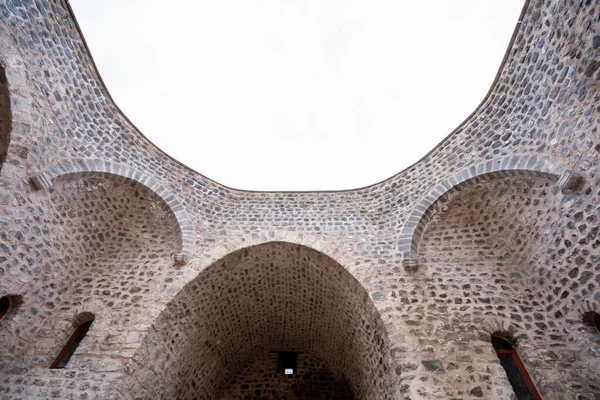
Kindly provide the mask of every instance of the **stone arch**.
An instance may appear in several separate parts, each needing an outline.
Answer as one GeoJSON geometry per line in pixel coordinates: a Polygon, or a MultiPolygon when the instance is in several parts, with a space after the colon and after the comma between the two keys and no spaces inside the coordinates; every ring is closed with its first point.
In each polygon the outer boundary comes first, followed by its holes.
{"type": "MultiPolygon", "coordinates": [[[[507,342],[513,348],[515,355],[519,362],[524,364],[525,370],[519,372],[520,376],[528,382],[527,389],[534,399],[540,399],[539,389],[540,381],[533,373],[539,364],[534,348],[535,340],[530,339],[523,330],[515,327],[511,324],[504,326],[501,324],[499,329],[494,329],[494,322],[481,332],[486,342],[489,342],[488,351],[493,352],[494,357],[498,358],[499,362],[501,356],[497,353],[493,345],[493,338],[495,337],[507,342]]],[[[507,376],[508,371],[505,366],[500,363],[495,366],[497,376],[496,383],[499,387],[496,391],[503,391],[506,397],[514,397],[515,389],[510,382],[507,376]]]]}
{"type": "Polygon", "coordinates": [[[589,300],[586,300],[579,303],[578,307],[574,307],[575,312],[581,314],[581,315],[586,313],[595,312],[600,313],[600,302],[597,301],[593,299],[589,300]]]}
{"type": "Polygon", "coordinates": [[[50,367],[50,369],[58,369],[66,367],[72,356],[74,356],[78,349],[81,341],[87,334],[88,330],[95,319],[95,315],[90,312],[83,312],[77,315],[76,315],[73,321],[73,325],[70,333],[68,341],[64,343],[60,351],[57,355],[50,367]]]}
{"type": "MultiPolygon", "coordinates": [[[[276,381],[274,360],[267,357],[270,351],[300,351],[302,356],[322,362],[329,369],[321,373],[339,385],[347,385],[357,398],[391,398],[393,388],[390,342],[380,315],[364,287],[341,265],[323,253],[302,245],[273,241],[240,249],[225,256],[205,269],[182,289],[155,320],[150,331],[137,351],[128,370],[131,375],[124,385],[142,396],[164,398],[221,398],[240,395],[238,384],[244,379],[245,366],[252,365],[251,371],[267,371],[253,380],[262,384],[276,381]]],[[[270,396],[276,394],[268,392],[255,393],[260,388],[251,386],[248,393],[254,397],[270,396]]],[[[328,398],[338,398],[328,392],[328,398]]],[[[304,372],[297,372],[305,380],[304,372]]]]}
{"type": "Polygon", "coordinates": [[[494,159],[484,163],[466,168],[440,181],[413,207],[406,220],[399,239],[399,249],[403,257],[403,266],[408,267],[416,267],[418,263],[418,257],[419,243],[425,227],[430,218],[433,205],[441,199],[451,195],[456,192],[475,185],[481,182],[500,177],[525,176],[535,176],[557,181],[567,169],[556,161],[547,157],[539,158],[535,156],[526,156],[509,156],[494,159]]]}
{"type": "Polygon", "coordinates": [[[8,82],[4,67],[0,63],[0,174],[1,172],[8,153],[8,149],[10,142],[10,138],[12,119],[11,107],[10,100],[8,82]]]}
{"type": "Polygon", "coordinates": [[[192,223],[184,207],[170,191],[155,180],[130,167],[105,161],[90,159],[79,159],[77,160],[66,160],[52,166],[32,177],[33,184],[40,189],[46,189],[52,186],[54,181],[60,181],[76,177],[100,176],[119,180],[143,191],[148,193],[159,201],[163,209],[170,214],[177,229],[177,239],[179,246],[175,255],[175,262],[180,265],[185,264],[188,258],[194,254],[194,231],[192,223]]]}
{"type": "MultiPolygon", "coordinates": [[[[308,235],[300,232],[294,231],[270,230],[272,231],[265,231],[260,234],[253,234],[247,237],[243,237],[238,239],[232,238],[219,244],[203,250],[203,265],[210,265],[216,262],[230,254],[245,248],[272,242],[283,242],[303,246],[319,252],[332,259],[341,265],[353,265],[356,261],[354,256],[350,252],[346,251],[335,242],[323,241],[321,235],[312,234],[308,235]]],[[[355,274],[355,278],[360,280],[355,274]]]]}

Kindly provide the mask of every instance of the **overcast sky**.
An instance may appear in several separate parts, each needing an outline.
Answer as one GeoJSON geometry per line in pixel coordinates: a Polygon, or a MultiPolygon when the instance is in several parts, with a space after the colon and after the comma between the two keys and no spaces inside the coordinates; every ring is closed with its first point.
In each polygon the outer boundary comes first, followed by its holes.
{"type": "Polygon", "coordinates": [[[101,75],[118,106],[149,139],[168,154],[211,179],[234,188],[256,190],[321,190],[350,189],[369,185],[386,179],[419,160],[464,120],[482,101],[495,77],[525,1],[521,0],[276,0],[70,0],[101,75]]]}

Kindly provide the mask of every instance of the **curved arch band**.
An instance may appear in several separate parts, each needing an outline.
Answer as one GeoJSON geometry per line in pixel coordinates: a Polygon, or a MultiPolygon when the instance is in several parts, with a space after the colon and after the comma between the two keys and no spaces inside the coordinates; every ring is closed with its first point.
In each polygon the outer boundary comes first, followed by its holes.
{"type": "Polygon", "coordinates": [[[174,257],[176,265],[182,265],[188,262],[189,257],[193,256],[194,236],[194,230],[190,219],[184,207],[170,191],[155,180],[128,166],[92,159],[80,159],[78,160],[66,160],[52,166],[45,171],[37,174],[31,178],[33,185],[38,189],[42,190],[50,188],[54,181],[60,181],[75,177],[99,176],[106,177],[122,182],[131,184],[134,188],[138,188],[156,198],[162,206],[172,217],[177,229],[177,239],[179,247],[174,257]]]}
{"type": "Polygon", "coordinates": [[[454,192],[484,181],[500,177],[517,176],[532,176],[543,177],[555,181],[560,190],[569,190],[576,189],[582,178],[575,172],[568,169],[555,160],[546,157],[542,158],[535,156],[517,156],[499,157],[484,163],[466,168],[438,182],[412,209],[406,220],[398,242],[400,251],[403,257],[403,267],[408,268],[418,268],[418,251],[419,243],[425,227],[431,216],[433,205],[443,197],[447,196],[454,192]]]}

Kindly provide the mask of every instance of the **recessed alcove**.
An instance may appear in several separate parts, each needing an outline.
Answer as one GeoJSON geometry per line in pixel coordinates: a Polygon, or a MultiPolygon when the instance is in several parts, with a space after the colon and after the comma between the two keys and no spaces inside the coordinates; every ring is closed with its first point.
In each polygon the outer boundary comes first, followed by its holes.
{"type": "Polygon", "coordinates": [[[240,250],[225,257],[204,270],[171,301],[158,319],[134,358],[136,368],[133,374],[134,384],[148,396],[187,398],[228,398],[235,395],[256,396],[257,390],[268,396],[285,396],[291,393],[312,393],[309,398],[319,398],[320,394],[335,398],[385,398],[390,396],[394,372],[391,366],[389,343],[383,322],[367,292],[351,274],[335,261],[319,252],[303,246],[281,242],[272,242],[240,250]],[[277,373],[277,351],[298,352],[297,372],[289,375],[277,373]],[[247,381],[262,382],[260,387],[247,381]]]}
{"type": "MultiPolygon", "coordinates": [[[[104,310],[88,334],[91,339],[84,341],[69,363],[70,367],[79,368],[83,365],[90,365],[90,355],[120,358],[132,351],[121,347],[115,352],[116,344],[133,331],[151,323],[152,316],[131,310],[141,310],[146,300],[156,291],[166,291],[169,283],[176,278],[167,278],[173,272],[171,255],[177,247],[177,229],[172,217],[154,196],[117,179],[88,174],[57,181],[50,189],[39,193],[40,205],[34,217],[40,220],[38,234],[43,231],[52,241],[36,242],[38,251],[54,255],[45,261],[32,280],[37,288],[27,293],[27,310],[35,309],[36,314],[28,317],[27,323],[44,329],[49,338],[38,342],[35,330],[21,330],[22,326],[13,323],[4,325],[5,334],[20,338],[14,341],[10,353],[0,353],[4,360],[12,360],[21,367],[37,366],[47,368],[57,356],[74,331],[73,316],[85,310],[104,310]],[[107,335],[103,329],[110,329],[110,343],[98,347],[98,342],[105,339],[107,335]],[[29,343],[38,343],[34,351],[27,351],[29,343]]],[[[12,297],[10,301],[10,309],[4,319],[8,319],[18,304],[12,297]]],[[[78,319],[75,326],[86,322],[78,319]]]]}

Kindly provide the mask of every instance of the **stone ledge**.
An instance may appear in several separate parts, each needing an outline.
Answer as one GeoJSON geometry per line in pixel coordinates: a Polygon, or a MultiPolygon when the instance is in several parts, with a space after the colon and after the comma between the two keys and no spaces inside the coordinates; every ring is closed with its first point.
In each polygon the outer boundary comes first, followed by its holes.
{"type": "Polygon", "coordinates": [[[52,187],[53,183],[51,178],[45,173],[39,173],[30,178],[31,183],[33,184],[36,189],[41,190],[45,190],[51,187],[52,187]]]}
{"type": "Polygon", "coordinates": [[[179,254],[174,254],[173,259],[174,257],[174,265],[177,266],[182,266],[186,265],[189,261],[189,257],[187,254],[181,253],[177,253],[179,254]]]}

